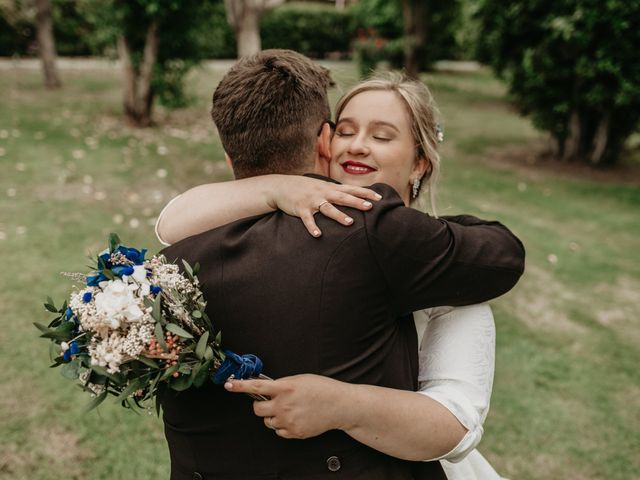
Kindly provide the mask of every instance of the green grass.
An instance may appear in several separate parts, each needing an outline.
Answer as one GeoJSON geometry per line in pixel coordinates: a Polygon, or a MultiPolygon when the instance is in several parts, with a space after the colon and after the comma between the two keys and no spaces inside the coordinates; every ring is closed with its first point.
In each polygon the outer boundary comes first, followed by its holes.
{"type": "MultiPolygon", "coordinates": [[[[492,405],[481,449],[502,475],[515,479],[569,478],[626,480],[639,477],[640,365],[640,258],[640,188],[594,182],[495,158],[509,152],[523,152],[540,144],[542,136],[514,112],[505,99],[505,88],[484,71],[468,74],[434,74],[425,77],[434,92],[445,121],[446,140],[443,146],[443,174],[438,205],[439,214],[466,212],[502,220],[523,239],[527,248],[527,271],[517,288],[494,303],[498,332],[497,368],[492,405]]],[[[124,127],[120,115],[120,73],[115,70],[64,72],[65,90],[44,92],[39,73],[25,70],[3,71],[0,80],[3,98],[0,108],[0,328],[2,379],[0,383],[0,478],[45,480],[62,478],[127,479],[168,477],[168,455],[160,421],[153,416],[137,416],[109,403],[89,415],[81,414],[88,398],[48,366],[47,346],[30,323],[48,319],[40,303],[47,294],[64,299],[72,284],[56,272],[84,270],[86,255],[100,251],[109,231],[116,230],[128,244],[158,249],[151,226],[162,205],[176,193],[198,183],[231,178],[223,163],[221,147],[208,117],[208,101],[222,71],[199,69],[190,78],[190,88],[199,101],[191,108],[176,112],[157,111],[158,127],[138,132],[124,127]]],[[[357,80],[355,67],[348,63],[330,63],[342,89],[357,80]]]]}

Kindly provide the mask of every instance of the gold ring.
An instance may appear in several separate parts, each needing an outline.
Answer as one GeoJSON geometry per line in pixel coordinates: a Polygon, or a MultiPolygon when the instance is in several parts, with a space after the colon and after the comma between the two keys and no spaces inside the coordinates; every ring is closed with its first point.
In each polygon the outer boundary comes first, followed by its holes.
{"type": "Polygon", "coordinates": [[[317,210],[320,211],[321,207],[325,204],[329,204],[330,202],[326,200],[322,202],[318,205],[317,210]]]}

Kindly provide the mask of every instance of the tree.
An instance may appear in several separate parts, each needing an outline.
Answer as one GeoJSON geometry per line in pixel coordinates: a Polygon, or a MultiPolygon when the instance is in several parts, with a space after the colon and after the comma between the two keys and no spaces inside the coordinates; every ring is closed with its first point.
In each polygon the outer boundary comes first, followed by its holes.
{"type": "Polygon", "coordinates": [[[95,43],[98,49],[114,44],[122,64],[124,77],[124,111],[128,124],[137,127],[146,127],[152,123],[152,110],[155,98],[159,97],[161,102],[171,107],[183,106],[187,102],[183,82],[185,76],[191,67],[210,54],[207,50],[207,38],[212,10],[221,2],[213,0],[112,0],[101,2],[84,0],[83,8],[95,29],[95,43]]]}
{"type": "Polygon", "coordinates": [[[421,58],[426,58],[427,32],[427,2],[424,0],[402,0],[403,31],[404,33],[404,67],[407,74],[412,77],[417,78],[423,62],[419,62],[421,58]]]}
{"type": "Polygon", "coordinates": [[[51,89],[56,89],[60,88],[62,84],[56,66],[56,55],[55,40],[53,30],[52,10],[50,0],[36,0],[36,11],[37,33],[39,48],[39,55],[41,59],[46,88],[51,89]]]}
{"type": "Polygon", "coordinates": [[[532,0],[525,2],[514,0],[482,0],[477,14],[480,24],[480,57],[492,65],[496,72],[506,80],[515,101],[522,112],[531,116],[535,126],[550,133],[556,144],[558,157],[566,161],[577,160],[596,165],[613,165],[618,161],[626,139],[638,128],[640,115],[640,2],[617,0],[532,0]]]}
{"type": "Polygon", "coordinates": [[[260,26],[260,19],[266,11],[284,3],[284,0],[224,0],[228,22],[234,30],[236,37],[238,58],[256,53],[261,50],[260,26]]]}

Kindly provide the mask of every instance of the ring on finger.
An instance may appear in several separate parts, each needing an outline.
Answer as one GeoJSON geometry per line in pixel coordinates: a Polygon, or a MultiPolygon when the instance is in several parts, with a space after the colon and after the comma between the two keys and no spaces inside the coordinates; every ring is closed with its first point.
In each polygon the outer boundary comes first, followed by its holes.
{"type": "Polygon", "coordinates": [[[327,200],[326,200],[322,202],[318,205],[317,210],[320,211],[323,205],[331,203],[327,200]]]}

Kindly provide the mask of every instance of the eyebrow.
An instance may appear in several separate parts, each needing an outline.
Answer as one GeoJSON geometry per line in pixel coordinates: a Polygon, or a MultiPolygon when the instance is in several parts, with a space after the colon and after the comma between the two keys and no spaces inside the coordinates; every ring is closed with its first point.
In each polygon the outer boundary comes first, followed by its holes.
{"type": "MultiPolygon", "coordinates": [[[[389,127],[395,130],[400,134],[400,130],[394,124],[384,121],[379,120],[371,122],[374,126],[384,126],[389,127]]],[[[351,123],[357,123],[354,118],[349,117],[345,117],[347,118],[340,118],[337,123],[337,125],[339,125],[344,122],[351,123]]]]}

